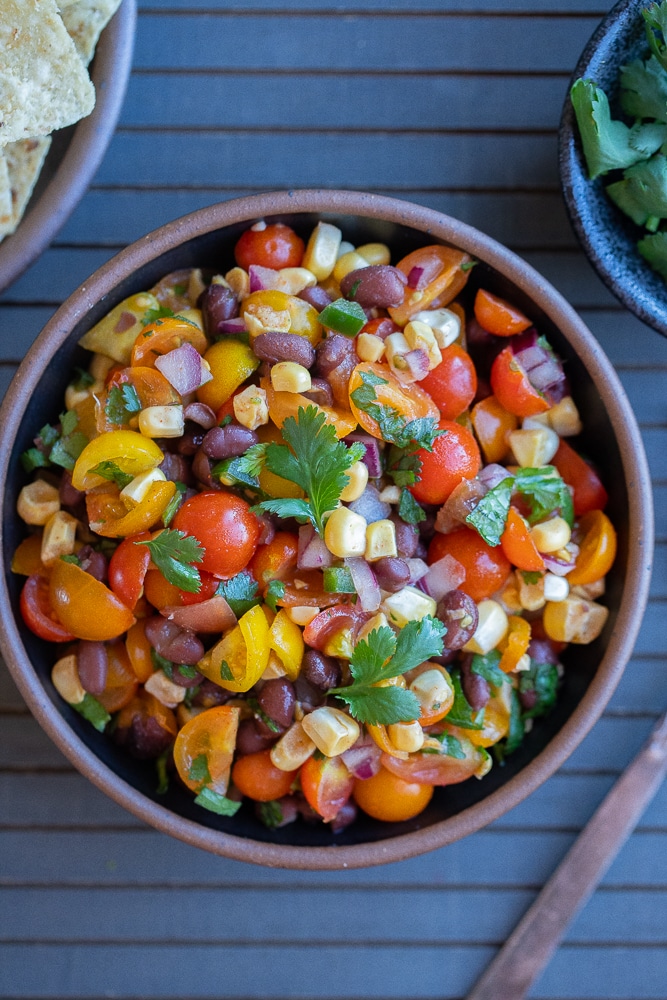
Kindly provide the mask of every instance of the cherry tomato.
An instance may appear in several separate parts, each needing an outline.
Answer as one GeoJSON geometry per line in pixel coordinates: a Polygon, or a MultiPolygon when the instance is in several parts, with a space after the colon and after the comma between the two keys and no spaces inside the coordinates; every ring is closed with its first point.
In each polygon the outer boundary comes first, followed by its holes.
{"type": "Polygon", "coordinates": [[[143,593],[145,576],[150,564],[151,558],[149,549],[144,545],[134,543],[152,538],[150,532],[143,532],[123,539],[114,551],[109,561],[108,570],[109,586],[127,607],[133,610],[143,593]]]}
{"type": "Polygon", "coordinates": [[[287,267],[297,267],[301,265],[305,247],[304,241],[288,226],[281,223],[271,224],[257,223],[242,234],[235,247],[234,252],[236,263],[246,270],[253,264],[278,270],[287,267]]]}
{"type": "Polygon", "coordinates": [[[474,529],[463,527],[445,535],[436,533],[429,547],[428,562],[433,563],[449,554],[461,564],[466,572],[466,579],[459,585],[461,589],[477,602],[489,597],[504,585],[511,571],[512,567],[502,550],[501,546],[493,547],[489,546],[474,529]]]}
{"type": "Polygon", "coordinates": [[[182,590],[167,581],[160,570],[151,567],[147,572],[144,581],[144,589],[145,597],[152,606],[158,610],[173,606],[187,606],[199,603],[212,597],[220,584],[220,579],[205,571],[199,570],[201,582],[200,590],[195,593],[182,590]]]}
{"type": "Polygon", "coordinates": [[[431,453],[423,449],[416,452],[422,464],[420,478],[415,484],[408,488],[417,500],[429,504],[443,504],[463,478],[472,480],[481,468],[481,458],[478,445],[473,436],[466,428],[451,420],[440,420],[438,427],[445,432],[436,439],[431,453]]]}
{"type": "Polygon", "coordinates": [[[56,618],[50,600],[48,578],[39,573],[34,573],[27,578],[22,590],[20,600],[20,610],[24,621],[30,630],[42,639],[53,642],[69,642],[75,639],[74,634],[66,629],[56,618]]]}
{"type": "Polygon", "coordinates": [[[398,262],[397,266],[409,279],[416,269],[422,269],[424,274],[430,277],[425,287],[416,289],[406,287],[403,304],[388,310],[393,320],[402,328],[417,312],[437,306],[445,306],[454,299],[466,284],[470,272],[461,266],[470,262],[470,257],[465,253],[452,247],[434,245],[417,249],[398,262]]]}
{"type": "Polygon", "coordinates": [[[528,525],[524,519],[514,507],[510,507],[508,513],[506,524],[501,539],[501,546],[504,554],[513,565],[525,572],[544,571],[544,561],[536,547],[530,532],[528,525]]]}
{"type": "Polygon", "coordinates": [[[237,759],[232,769],[232,781],[235,787],[245,796],[255,801],[266,802],[281,798],[289,793],[298,771],[284,771],[277,768],[272,762],[269,749],[249,754],[245,755],[237,759]]]}
{"type": "Polygon", "coordinates": [[[383,379],[386,384],[378,384],[373,387],[379,404],[394,408],[407,422],[422,417],[439,419],[439,411],[432,398],[417,385],[403,386],[386,364],[363,362],[354,368],[349,382],[350,406],[354,417],[366,432],[379,439],[382,439],[382,433],[376,421],[368,414],[356,406],[352,397],[353,392],[363,385],[361,374],[366,373],[383,379]]]}
{"type": "Polygon", "coordinates": [[[333,638],[344,630],[348,629],[355,633],[372,616],[360,608],[338,604],[320,612],[304,629],[303,637],[306,644],[312,648],[320,651],[324,651],[333,638]]]}
{"type": "Polygon", "coordinates": [[[197,566],[223,579],[229,579],[246,568],[255,551],[260,531],[259,523],[246,502],[233,494],[221,491],[199,493],[183,503],[173,519],[172,527],[196,538],[203,546],[204,558],[197,566]]]}
{"type": "Polygon", "coordinates": [[[107,675],[104,691],[96,697],[108,712],[113,713],[125,707],[133,698],[137,692],[139,683],[130,661],[123,640],[106,645],[107,657],[107,675]]]}
{"type": "Polygon", "coordinates": [[[146,618],[137,621],[129,629],[125,638],[125,645],[129,660],[135,675],[141,683],[145,683],[154,671],[152,652],[153,648],[145,633],[146,623],[151,619],[146,618]]]}
{"type": "Polygon", "coordinates": [[[499,666],[504,672],[509,673],[515,669],[520,659],[528,650],[532,634],[531,625],[526,619],[516,615],[509,615],[508,620],[508,631],[497,647],[502,654],[499,666]]]}
{"type": "Polygon", "coordinates": [[[41,559],[42,533],[27,536],[18,546],[13,555],[11,565],[11,571],[19,575],[30,576],[38,573],[44,568],[41,559]]]}
{"type": "Polygon", "coordinates": [[[364,326],[360,332],[380,336],[383,340],[392,333],[399,332],[401,329],[390,317],[384,316],[382,317],[377,317],[368,321],[364,326]]]}
{"type": "Polygon", "coordinates": [[[238,707],[224,705],[210,708],[190,719],[179,731],[174,746],[174,760],[179,776],[189,789],[197,793],[206,787],[219,794],[225,795],[228,787],[230,772],[236,741],[240,711],[238,707]]]}
{"type": "MultiPolygon", "coordinates": [[[[381,764],[390,772],[407,782],[414,782],[431,786],[443,786],[459,783],[478,773],[485,773],[484,766],[488,767],[487,759],[463,732],[458,730],[456,734],[465,757],[461,759],[438,753],[411,753],[406,761],[383,754],[381,764]]],[[[448,731],[454,727],[447,727],[448,731]]]]}
{"type": "Polygon", "coordinates": [[[198,388],[196,394],[199,401],[217,411],[228,401],[253,373],[260,364],[259,360],[248,345],[233,337],[225,337],[213,344],[204,355],[204,360],[209,367],[213,378],[198,388]]]}
{"type": "Polygon", "coordinates": [[[496,397],[504,409],[520,417],[526,417],[547,411],[551,406],[543,394],[532,386],[528,376],[514,354],[511,348],[507,347],[498,354],[493,363],[490,378],[493,391],[496,397]]]}
{"type": "Polygon", "coordinates": [[[126,632],[135,620],[131,610],[105,585],[73,563],[60,559],[54,563],[49,582],[49,592],[51,605],[59,621],[77,638],[95,641],[102,641],[115,638],[126,632]]]}
{"type": "Polygon", "coordinates": [[[500,336],[511,336],[528,329],[532,322],[521,311],[505,300],[483,289],[479,289],[476,294],[474,305],[474,314],[480,326],[488,332],[500,336]]]}
{"type": "Polygon", "coordinates": [[[457,344],[452,344],[442,350],[442,362],[418,383],[432,398],[438,407],[443,418],[454,420],[467,409],[477,393],[477,377],[474,365],[468,353],[457,344]]]}
{"type": "Polygon", "coordinates": [[[611,568],[616,555],[617,545],[616,531],[608,517],[600,510],[594,510],[586,513],[580,520],[579,529],[582,538],[574,569],[569,573],[567,579],[574,586],[584,585],[596,582],[606,575],[611,568]]]}
{"type": "Polygon", "coordinates": [[[494,395],[490,395],[476,404],[471,413],[471,420],[485,460],[489,464],[502,462],[508,451],[508,434],[518,428],[518,417],[504,409],[494,395]]]}
{"type": "Polygon", "coordinates": [[[154,368],[156,359],[187,343],[191,344],[200,354],[204,354],[208,346],[208,342],[205,333],[192,323],[177,316],[165,318],[161,318],[145,326],[137,336],[132,352],[131,367],[142,366],[154,368]]]}
{"type": "Polygon", "coordinates": [[[296,567],[298,550],[298,538],[295,534],[285,531],[278,531],[269,543],[258,548],[248,567],[263,591],[272,579],[283,580],[290,569],[296,567]]]}
{"type": "Polygon", "coordinates": [[[107,377],[108,389],[100,394],[99,403],[96,407],[95,422],[96,432],[101,435],[116,431],[129,429],[132,415],[126,411],[120,424],[110,418],[108,410],[111,389],[126,385],[135,389],[142,409],[151,406],[164,406],[181,403],[181,398],[179,394],[160,371],[155,368],[143,366],[134,368],[125,368],[115,371],[112,377],[107,377]]]}
{"type": "Polygon", "coordinates": [[[430,785],[407,781],[381,766],[377,774],[367,779],[354,781],[353,798],[362,810],[375,819],[390,822],[399,822],[411,819],[423,811],[432,799],[434,789],[430,785]]]}
{"type": "Polygon", "coordinates": [[[306,760],[299,772],[302,791],[309,805],[326,821],[332,820],[349,799],[354,788],[354,779],[340,757],[321,758],[313,756],[306,760]]]}
{"type": "Polygon", "coordinates": [[[573,489],[573,503],[575,516],[580,516],[592,510],[601,510],[606,506],[608,498],[607,492],[599,478],[593,469],[566,441],[561,439],[558,450],[552,461],[565,483],[573,489]]]}

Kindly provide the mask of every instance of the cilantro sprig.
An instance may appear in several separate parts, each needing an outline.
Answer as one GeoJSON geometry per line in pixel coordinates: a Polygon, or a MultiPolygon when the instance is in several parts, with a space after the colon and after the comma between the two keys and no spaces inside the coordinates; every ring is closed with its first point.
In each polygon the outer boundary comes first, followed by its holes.
{"type": "Polygon", "coordinates": [[[544,520],[554,513],[558,513],[572,527],[574,523],[574,512],[571,492],[554,467],[546,466],[538,468],[520,468],[515,477],[509,475],[485,494],[466,518],[466,523],[475,529],[488,544],[494,547],[500,544],[513,494],[519,494],[528,505],[527,521],[532,525],[544,520]]]}
{"type": "Polygon", "coordinates": [[[141,402],[136,389],[133,385],[127,383],[120,386],[112,386],[108,393],[104,409],[106,417],[110,423],[119,425],[128,423],[131,416],[137,413],[142,409],[141,402]]]}
{"type": "Polygon", "coordinates": [[[411,691],[395,686],[377,686],[380,682],[398,677],[434,656],[442,655],[443,646],[442,640],[447,628],[437,619],[428,616],[418,621],[411,621],[396,635],[387,625],[373,631],[356,645],[350,661],[350,670],[353,680],[349,686],[332,689],[329,693],[346,702],[351,714],[360,722],[375,725],[385,725],[418,719],[421,712],[418,700],[411,691]]]}
{"type": "Polygon", "coordinates": [[[196,594],[201,588],[201,578],[198,570],[194,564],[203,561],[205,551],[197,539],[178,530],[164,529],[153,539],[135,542],[135,544],[148,546],[152,561],[168,582],[182,590],[196,594]]]}
{"type": "Polygon", "coordinates": [[[395,408],[379,401],[375,390],[376,386],[388,384],[387,380],[371,372],[359,371],[362,384],[351,393],[350,397],[357,407],[377,422],[384,440],[402,449],[417,450],[422,448],[431,452],[435,439],[445,432],[438,429],[437,422],[434,418],[417,418],[406,422],[404,416],[395,408]]]}
{"type": "Polygon", "coordinates": [[[285,444],[270,443],[266,445],[265,464],[271,472],[300,486],[306,495],[306,499],[288,498],[264,500],[252,510],[276,514],[283,518],[295,518],[302,523],[311,523],[321,536],[324,531],[324,515],[336,507],[342,492],[349,480],[346,471],[362,458],[365,450],[362,443],[354,443],[349,447],[337,439],[335,428],[327,423],[325,414],[312,405],[305,409],[300,407],[296,418],[288,417],[281,428],[285,444]]]}
{"type": "Polygon", "coordinates": [[[54,464],[71,471],[83,449],[88,443],[88,437],[78,430],[78,415],[73,409],[60,414],[60,426],[45,425],[34,440],[34,446],[21,454],[21,462],[26,472],[31,472],[38,468],[48,467],[54,464]]]}
{"type": "Polygon", "coordinates": [[[260,599],[257,594],[258,584],[248,571],[244,571],[225,581],[221,581],[215,593],[224,597],[235,615],[239,618],[254,606],[260,603],[260,599]]]}

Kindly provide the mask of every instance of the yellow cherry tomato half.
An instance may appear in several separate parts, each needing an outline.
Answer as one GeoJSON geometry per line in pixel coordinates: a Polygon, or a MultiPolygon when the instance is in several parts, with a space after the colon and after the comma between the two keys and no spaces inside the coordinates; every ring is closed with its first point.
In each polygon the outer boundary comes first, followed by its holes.
{"type": "Polygon", "coordinates": [[[212,649],[208,651],[198,665],[198,670],[208,678],[226,690],[237,692],[247,692],[261,677],[268,664],[270,648],[269,626],[262,607],[258,605],[252,608],[243,615],[236,626],[224,636],[212,649]]]}
{"type": "Polygon", "coordinates": [[[617,547],[617,537],[615,529],[606,514],[600,510],[593,510],[583,515],[579,523],[579,528],[582,538],[574,569],[569,573],[567,578],[570,584],[576,586],[594,583],[604,577],[611,568],[615,558],[617,547]]]}
{"type": "Polygon", "coordinates": [[[261,363],[248,345],[232,337],[227,337],[213,344],[202,357],[209,367],[213,378],[197,389],[197,399],[217,411],[253,373],[261,363]]]}
{"type": "Polygon", "coordinates": [[[282,609],[277,612],[269,631],[269,641],[270,647],[277,655],[285,669],[287,678],[291,681],[296,680],[300,671],[305,649],[302,631],[287,615],[286,611],[282,609]]]}
{"type": "Polygon", "coordinates": [[[128,510],[117,492],[109,491],[88,494],[86,498],[87,515],[91,529],[102,536],[115,538],[126,537],[146,531],[157,524],[177,490],[175,483],[168,481],[157,481],[152,483],[145,497],[133,508],[128,510]]]}
{"type": "Polygon", "coordinates": [[[109,588],[73,563],[58,558],[52,569],[49,586],[51,606],[58,620],[70,633],[80,639],[95,641],[103,641],[116,638],[126,632],[135,622],[134,615],[109,588]]]}
{"type": "Polygon", "coordinates": [[[432,799],[434,788],[430,785],[407,781],[381,766],[378,773],[372,777],[364,780],[355,780],[352,794],[355,801],[362,810],[375,819],[390,822],[400,822],[413,818],[423,811],[432,799]]]}
{"type": "Polygon", "coordinates": [[[224,705],[211,708],[193,717],[179,730],[174,746],[174,760],[179,776],[188,788],[197,793],[206,787],[223,796],[227,790],[236,741],[240,711],[238,707],[224,705]]]}
{"type": "Polygon", "coordinates": [[[104,477],[91,471],[103,462],[111,462],[123,472],[134,477],[145,471],[157,467],[162,461],[164,456],[161,450],[153,440],[131,430],[117,430],[103,434],[89,442],[84,448],[76,462],[72,474],[72,485],[82,492],[107,482],[104,477]]]}

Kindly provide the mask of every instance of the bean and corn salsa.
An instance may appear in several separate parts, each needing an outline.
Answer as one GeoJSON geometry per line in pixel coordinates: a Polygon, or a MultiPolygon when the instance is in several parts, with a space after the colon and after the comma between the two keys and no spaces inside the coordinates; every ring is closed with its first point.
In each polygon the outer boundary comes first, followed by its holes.
{"type": "Polygon", "coordinates": [[[61,698],[133,756],[156,762],[158,790],[180,781],[206,810],[232,817],[246,799],[267,827],[322,820],[336,833],[353,822],[359,809],[380,821],[410,820],[427,806],[436,787],[481,777],[519,747],[537,718],[549,712],[557,697],[566,645],[596,640],[609,614],[600,599],[616,552],[616,533],[604,510],[608,495],[594,468],[569,441],[583,430],[565,369],[545,338],[516,306],[480,286],[465,309],[460,301],[475,261],[449,245],[424,245],[392,265],[389,247],[376,243],[354,247],[332,223],[319,222],[306,242],[287,225],[258,222],[243,233],[220,274],[189,269],[167,275],[152,289],[124,300],[81,338],[91,363],[73,375],[59,420],[40,429],[22,461],[33,477],[19,495],[18,512],[28,528],[11,567],[25,578],[19,606],[27,628],[58,647],[51,679],[61,698]]]}

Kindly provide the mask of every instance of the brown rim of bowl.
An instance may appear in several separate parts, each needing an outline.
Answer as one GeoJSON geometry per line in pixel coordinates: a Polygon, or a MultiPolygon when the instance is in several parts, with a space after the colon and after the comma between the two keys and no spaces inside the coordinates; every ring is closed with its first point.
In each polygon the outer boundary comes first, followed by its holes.
{"type": "Polygon", "coordinates": [[[39,197],[27,210],[16,231],[0,243],[0,291],[4,290],[34,262],[63,226],[85,193],[102,160],[112,136],[121,110],[131,69],[136,19],[136,0],[124,0],[101,34],[91,68],[91,75],[96,91],[96,104],[90,115],[73,126],[73,135],[53,176],[39,197]]]}
{"type": "MultiPolygon", "coordinates": [[[[73,327],[99,299],[111,292],[122,278],[182,242],[226,226],[275,215],[330,212],[380,219],[410,227],[462,248],[484,260],[528,294],[568,338],[595,382],[618,440],[628,491],[629,537],[637,541],[628,554],[628,565],[616,626],[595,675],[579,705],[543,751],[503,787],[457,815],[422,830],[371,843],[336,847],[303,847],[262,843],[202,827],[147,799],[103,764],[70,728],[48,697],[28,658],[13,616],[7,621],[0,643],[14,679],[35,717],[66,757],[91,781],[122,806],[147,823],[186,842],[219,855],[272,867],[317,870],[364,867],[397,861],[440,848],[482,828],[520,802],[558,769],[596,722],[614,690],[631,653],[640,625],[648,594],[653,543],[652,491],[648,468],[636,420],[619,379],[594,337],[566,301],[531,267],[495,241],[467,225],[442,214],[406,202],[359,192],[320,190],[294,191],[245,197],[215,205],[176,220],[135,242],[94,273],[61,307],[32,346],[11,385],[0,413],[3,426],[17,424],[53,351],[65,341],[73,327]]],[[[0,485],[4,488],[12,445],[5,436],[0,443],[0,485]]],[[[0,603],[10,606],[5,574],[0,581],[0,603]]]]}

